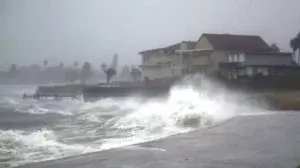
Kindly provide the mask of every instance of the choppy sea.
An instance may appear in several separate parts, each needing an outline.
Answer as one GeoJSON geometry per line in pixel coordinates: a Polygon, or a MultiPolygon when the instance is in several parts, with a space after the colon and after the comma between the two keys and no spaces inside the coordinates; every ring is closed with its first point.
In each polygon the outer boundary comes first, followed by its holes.
{"type": "Polygon", "coordinates": [[[64,99],[60,100],[22,100],[22,94],[33,92],[37,86],[11,85],[0,86],[0,167],[12,167],[29,163],[55,159],[87,153],[106,150],[164,138],[176,134],[188,132],[197,129],[204,129],[207,127],[218,124],[237,115],[242,112],[251,111],[254,106],[244,103],[242,98],[244,95],[232,93],[210,82],[202,82],[201,86],[189,85],[174,86],[167,98],[143,99],[142,101],[139,97],[114,98],[103,99],[95,102],[85,102],[81,100],[64,99]]]}

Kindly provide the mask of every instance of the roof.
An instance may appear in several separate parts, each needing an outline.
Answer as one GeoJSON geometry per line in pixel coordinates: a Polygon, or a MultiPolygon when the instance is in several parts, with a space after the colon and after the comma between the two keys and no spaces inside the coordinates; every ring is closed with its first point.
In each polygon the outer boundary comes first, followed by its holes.
{"type": "Polygon", "coordinates": [[[246,51],[250,51],[267,52],[271,50],[270,46],[259,36],[247,35],[239,35],[221,34],[203,34],[199,39],[199,40],[203,37],[205,37],[213,47],[216,50],[231,50],[246,51]]]}
{"type": "MultiPolygon", "coordinates": [[[[260,36],[250,35],[241,35],[219,34],[209,34],[205,33],[199,38],[198,42],[202,37],[205,37],[213,47],[214,50],[220,50],[241,51],[262,52],[268,52],[272,51],[272,49],[260,36]]],[[[180,50],[181,48],[181,43],[185,43],[186,45],[186,50],[190,50],[195,49],[197,42],[193,41],[183,41],[170,46],[169,46],[162,48],[153,49],[140,52],[138,53],[141,54],[155,52],[163,52],[167,54],[171,54],[175,52],[176,50],[180,50]]]]}
{"type": "Polygon", "coordinates": [[[180,50],[181,48],[181,43],[185,43],[187,44],[187,48],[190,49],[191,49],[195,48],[196,44],[196,42],[194,41],[182,41],[184,42],[177,43],[173,45],[162,48],[153,49],[140,52],[138,53],[141,54],[154,52],[158,52],[161,51],[167,54],[170,54],[175,53],[176,50],[180,50]]]}

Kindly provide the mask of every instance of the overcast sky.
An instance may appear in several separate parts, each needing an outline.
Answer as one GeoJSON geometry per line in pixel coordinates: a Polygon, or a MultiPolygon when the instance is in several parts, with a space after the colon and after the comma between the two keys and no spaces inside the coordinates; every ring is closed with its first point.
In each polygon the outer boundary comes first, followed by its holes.
{"type": "Polygon", "coordinates": [[[91,62],[97,67],[103,62],[110,62],[114,53],[118,53],[120,62],[124,64],[138,64],[140,60],[139,51],[170,45],[185,40],[197,40],[202,33],[221,33],[261,35],[269,44],[276,43],[283,50],[290,51],[289,40],[300,31],[300,0],[0,0],[0,67],[13,63],[22,64],[41,64],[44,59],[49,60],[49,64],[56,64],[61,61],[71,65],[74,60],[91,62]]]}

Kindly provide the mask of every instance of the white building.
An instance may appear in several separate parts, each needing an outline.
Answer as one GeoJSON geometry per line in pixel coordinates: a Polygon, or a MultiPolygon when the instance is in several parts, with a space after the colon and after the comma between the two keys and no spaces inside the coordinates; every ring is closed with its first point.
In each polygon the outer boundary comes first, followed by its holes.
{"type": "Polygon", "coordinates": [[[142,76],[143,78],[147,77],[152,80],[155,79],[166,78],[178,75],[181,75],[182,63],[180,58],[177,59],[176,52],[177,50],[194,48],[195,42],[184,41],[180,43],[179,43],[163,48],[154,49],[145,51],[139,53],[142,57],[142,63],[140,67],[142,71],[142,76]]]}

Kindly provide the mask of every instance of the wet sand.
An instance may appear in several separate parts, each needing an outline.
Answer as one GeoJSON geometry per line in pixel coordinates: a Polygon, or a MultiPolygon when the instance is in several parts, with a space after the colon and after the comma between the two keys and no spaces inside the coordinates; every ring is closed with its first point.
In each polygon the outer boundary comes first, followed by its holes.
{"type": "Polygon", "coordinates": [[[68,168],[85,168],[114,167],[137,167],[142,168],[165,167],[175,168],[190,167],[209,167],[248,168],[252,167],[275,168],[293,168],[300,165],[300,113],[294,112],[280,112],[276,114],[256,114],[239,116],[215,127],[199,130],[184,134],[180,134],[156,141],[141,144],[134,146],[120,148],[84,155],[67,158],[22,166],[24,168],[55,168],[59,167],[68,168]]]}

